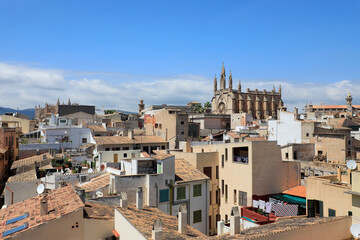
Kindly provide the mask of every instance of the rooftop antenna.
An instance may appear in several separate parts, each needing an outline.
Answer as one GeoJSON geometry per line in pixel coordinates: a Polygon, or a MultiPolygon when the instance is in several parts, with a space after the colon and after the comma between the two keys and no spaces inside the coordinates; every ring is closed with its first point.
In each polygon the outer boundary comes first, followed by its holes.
{"type": "Polygon", "coordinates": [[[352,235],[357,239],[360,237],[360,224],[352,224],[351,228],[350,229],[352,235]]]}
{"type": "Polygon", "coordinates": [[[357,164],[355,160],[348,160],[346,164],[348,169],[355,170],[357,168],[357,164]]]}
{"type": "Polygon", "coordinates": [[[38,195],[40,195],[45,191],[45,187],[44,184],[39,184],[36,191],[37,191],[38,195]]]}

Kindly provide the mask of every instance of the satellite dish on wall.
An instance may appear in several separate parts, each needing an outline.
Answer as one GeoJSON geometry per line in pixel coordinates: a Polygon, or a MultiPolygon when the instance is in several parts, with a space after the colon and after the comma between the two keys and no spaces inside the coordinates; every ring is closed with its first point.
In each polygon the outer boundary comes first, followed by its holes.
{"type": "Polygon", "coordinates": [[[97,191],[96,193],[97,197],[103,197],[103,193],[101,191],[97,191]]]}
{"type": "Polygon", "coordinates": [[[93,173],[93,169],[91,167],[89,170],[88,168],[88,173],[93,173]]]}
{"type": "Polygon", "coordinates": [[[45,189],[45,188],[44,184],[39,184],[37,188],[37,192],[39,195],[43,193],[45,189]]]}
{"type": "Polygon", "coordinates": [[[357,168],[357,164],[355,160],[349,160],[348,162],[347,160],[346,166],[347,164],[347,168],[353,170],[357,168]]]}
{"type": "Polygon", "coordinates": [[[359,238],[360,236],[360,224],[352,224],[351,228],[350,229],[351,233],[354,237],[359,238]]]}

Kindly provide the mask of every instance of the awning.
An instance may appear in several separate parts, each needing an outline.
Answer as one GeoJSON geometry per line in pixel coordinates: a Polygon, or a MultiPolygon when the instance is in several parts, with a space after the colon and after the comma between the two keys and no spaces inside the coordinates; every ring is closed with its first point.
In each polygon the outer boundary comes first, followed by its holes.
{"type": "Polygon", "coordinates": [[[277,199],[288,203],[302,205],[306,205],[306,199],[304,198],[293,196],[287,194],[283,194],[281,195],[277,195],[271,196],[277,199]]]}

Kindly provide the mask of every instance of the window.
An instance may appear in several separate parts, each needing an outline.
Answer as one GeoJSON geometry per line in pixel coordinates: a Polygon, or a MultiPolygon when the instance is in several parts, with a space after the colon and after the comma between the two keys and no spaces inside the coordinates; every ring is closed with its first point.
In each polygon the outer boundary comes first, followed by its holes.
{"type": "Polygon", "coordinates": [[[159,193],[159,201],[160,203],[169,201],[169,189],[162,189],[164,190],[160,190],[159,193]]]}
{"type": "Polygon", "coordinates": [[[210,191],[209,198],[209,204],[212,205],[212,191],[210,191]]]}
{"type": "Polygon", "coordinates": [[[200,184],[196,184],[198,185],[194,185],[193,188],[193,197],[201,196],[202,195],[201,193],[201,189],[202,185],[200,184]]]}
{"type": "Polygon", "coordinates": [[[163,173],[162,168],[162,163],[157,163],[157,174],[162,174],[163,173]]]}
{"type": "Polygon", "coordinates": [[[82,143],[87,143],[87,138],[82,138],[82,143]]]}
{"type": "Polygon", "coordinates": [[[297,152],[295,150],[293,153],[293,159],[297,159],[297,152]]]}
{"type": "Polygon", "coordinates": [[[224,167],[224,155],[222,155],[222,167],[224,167]]]}
{"type": "Polygon", "coordinates": [[[225,222],[229,221],[228,220],[228,216],[229,215],[225,214],[225,222]]]}
{"type": "Polygon", "coordinates": [[[224,180],[222,180],[222,195],[224,195],[224,180]]]}
{"type": "Polygon", "coordinates": [[[186,187],[178,187],[177,190],[177,200],[181,200],[186,198],[186,187]]]}
{"type": "Polygon", "coordinates": [[[225,203],[227,203],[228,199],[228,185],[225,185],[225,203]]]}
{"type": "Polygon", "coordinates": [[[306,137],[309,137],[309,133],[306,133],[306,137]]]}
{"type": "Polygon", "coordinates": [[[285,159],[288,159],[289,157],[289,153],[285,153],[285,159]]]}
{"type": "Polygon", "coordinates": [[[216,191],[216,204],[220,204],[220,193],[219,195],[220,191],[219,189],[217,190],[216,191]]]}
{"type": "Polygon", "coordinates": [[[248,147],[235,147],[237,148],[233,148],[233,162],[241,163],[245,163],[247,164],[249,160],[248,155],[248,147]]]}
{"type": "Polygon", "coordinates": [[[318,155],[322,155],[323,153],[323,151],[318,151],[318,155]]]}
{"type": "Polygon", "coordinates": [[[123,150],[129,150],[129,147],[123,147],[123,150]]]}
{"type": "Polygon", "coordinates": [[[127,157],[127,153],[125,153],[123,155],[125,159],[127,157]]]}
{"type": "Polygon", "coordinates": [[[196,210],[198,211],[194,211],[193,214],[193,223],[198,223],[202,221],[201,218],[201,210],[196,210]]]}
{"type": "Polygon", "coordinates": [[[219,168],[220,167],[216,166],[216,179],[219,179],[219,168]]]}
{"type": "Polygon", "coordinates": [[[237,192],[234,188],[234,205],[236,205],[236,198],[237,192]]]}
{"type": "Polygon", "coordinates": [[[241,207],[242,206],[246,207],[247,205],[247,192],[243,192],[239,190],[238,193],[239,200],[238,203],[241,207]]]}
{"type": "Polygon", "coordinates": [[[209,216],[209,231],[211,231],[211,226],[212,220],[211,216],[209,216]]]}
{"type": "Polygon", "coordinates": [[[184,121],[181,121],[181,125],[184,125],[184,121]]]}
{"type": "Polygon", "coordinates": [[[329,217],[335,217],[336,215],[336,211],[334,209],[330,209],[329,207],[328,212],[329,217]]]}
{"type": "Polygon", "coordinates": [[[181,131],[181,135],[184,135],[184,131],[181,131]]]}
{"type": "Polygon", "coordinates": [[[110,151],[110,148],[105,148],[105,151],[110,151]]]}
{"type": "Polygon", "coordinates": [[[348,211],[348,216],[352,216],[352,211],[348,211]]]}
{"type": "Polygon", "coordinates": [[[212,177],[212,167],[204,167],[203,169],[203,173],[211,179],[212,177]]]}
{"type": "Polygon", "coordinates": [[[225,148],[225,160],[228,161],[228,150],[229,149],[225,148]]]}
{"type": "Polygon", "coordinates": [[[161,149],[164,150],[165,148],[164,144],[162,147],[161,145],[161,149]]]}

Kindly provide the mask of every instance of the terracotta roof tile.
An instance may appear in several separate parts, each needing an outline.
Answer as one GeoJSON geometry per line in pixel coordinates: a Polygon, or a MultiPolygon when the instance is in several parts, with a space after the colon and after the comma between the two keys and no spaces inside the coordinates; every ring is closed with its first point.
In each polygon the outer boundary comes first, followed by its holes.
{"type": "Polygon", "coordinates": [[[176,182],[188,182],[193,181],[206,180],[210,179],[210,178],[196,168],[184,159],[176,159],[175,162],[175,168],[176,182]]]}
{"type": "Polygon", "coordinates": [[[155,155],[151,155],[150,158],[153,158],[159,160],[163,160],[172,156],[173,156],[173,155],[165,153],[165,152],[154,150],[153,153],[154,151],[155,155]]]}
{"type": "Polygon", "coordinates": [[[52,158],[50,154],[49,153],[45,153],[43,154],[26,158],[19,160],[14,161],[11,167],[11,169],[14,169],[23,166],[33,164],[36,162],[40,162],[44,161],[44,157],[45,155],[46,159],[50,159],[52,158]]]}
{"type": "Polygon", "coordinates": [[[188,235],[181,235],[178,231],[178,219],[175,217],[164,213],[160,210],[156,208],[145,208],[141,210],[137,209],[134,205],[129,205],[129,207],[127,208],[116,207],[117,210],[133,225],[148,239],[152,239],[152,226],[155,220],[161,220],[163,224],[162,228],[163,230],[163,239],[191,239],[199,237],[208,237],[191,226],[187,226],[188,235]]]}
{"type": "Polygon", "coordinates": [[[103,136],[101,137],[94,137],[94,139],[98,145],[118,145],[125,144],[144,143],[167,143],[167,141],[166,141],[161,138],[157,136],[134,136],[134,139],[130,139],[129,137],[125,136],[103,136]]]}
{"type": "Polygon", "coordinates": [[[36,174],[36,170],[34,169],[29,171],[28,171],[18,174],[15,175],[8,178],[8,182],[12,182],[29,181],[36,180],[37,178],[36,174]]]}
{"type": "Polygon", "coordinates": [[[107,132],[103,125],[87,125],[87,128],[91,129],[94,133],[95,132],[106,133],[107,132]]]}
{"type": "Polygon", "coordinates": [[[85,213],[85,217],[88,218],[96,219],[109,220],[113,220],[114,218],[114,206],[105,204],[90,202],[91,201],[86,201],[85,208],[84,207],[85,213]]]}
{"type": "Polygon", "coordinates": [[[292,188],[291,188],[283,192],[285,194],[301,197],[306,198],[306,186],[297,186],[292,188]]]}
{"type": "Polygon", "coordinates": [[[11,237],[21,232],[26,231],[32,228],[45,223],[49,221],[68,214],[77,210],[82,209],[84,205],[79,197],[71,186],[67,186],[65,187],[56,189],[47,194],[48,207],[49,213],[41,217],[40,210],[40,201],[43,196],[39,196],[16,203],[5,208],[0,210],[0,221],[2,224],[0,224],[0,234],[7,230],[9,230],[22,225],[28,222],[28,228],[13,234],[9,235],[5,238],[11,237]],[[25,218],[14,223],[8,224],[4,224],[6,221],[25,214],[27,213],[30,215],[25,218]]]}
{"type": "Polygon", "coordinates": [[[95,191],[99,189],[103,188],[109,185],[110,183],[110,173],[105,173],[101,175],[91,179],[90,182],[85,183],[79,186],[80,187],[86,191],[84,192],[90,192],[95,191]]]}

